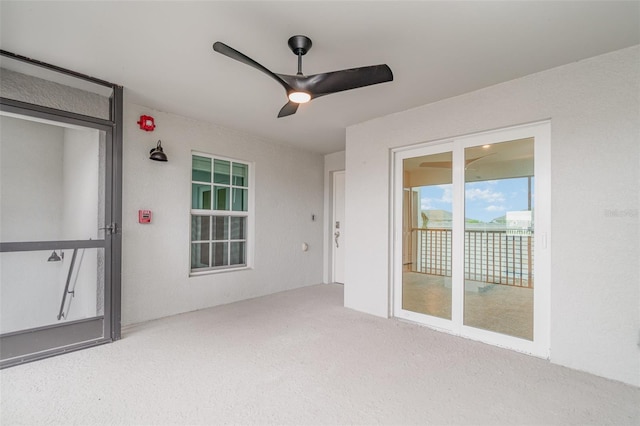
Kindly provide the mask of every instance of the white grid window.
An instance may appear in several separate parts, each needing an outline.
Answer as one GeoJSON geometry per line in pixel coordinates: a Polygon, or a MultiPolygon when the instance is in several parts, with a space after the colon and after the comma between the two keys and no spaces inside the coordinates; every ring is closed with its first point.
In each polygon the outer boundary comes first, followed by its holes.
{"type": "Polygon", "coordinates": [[[249,246],[248,248],[251,209],[249,204],[252,199],[250,181],[251,165],[245,162],[198,153],[192,153],[192,175],[190,263],[190,273],[211,272],[249,266],[249,246]]]}

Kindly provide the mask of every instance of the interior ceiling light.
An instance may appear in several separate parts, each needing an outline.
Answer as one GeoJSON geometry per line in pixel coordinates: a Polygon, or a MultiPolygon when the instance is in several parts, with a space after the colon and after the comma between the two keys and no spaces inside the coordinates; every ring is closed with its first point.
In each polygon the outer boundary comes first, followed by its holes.
{"type": "Polygon", "coordinates": [[[219,41],[213,43],[213,50],[230,58],[255,68],[271,77],[284,87],[288,97],[289,102],[283,106],[277,117],[283,117],[295,114],[300,103],[304,103],[321,96],[348,90],[391,81],[393,80],[393,75],[389,66],[384,64],[362,67],[306,76],[302,72],[302,56],[306,54],[312,46],[312,42],[308,37],[301,35],[296,35],[289,38],[288,43],[290,49],[298,58],[298,71],[296,75],[287,75],[274,73],[262,65],[240,52],[219,41]]]}

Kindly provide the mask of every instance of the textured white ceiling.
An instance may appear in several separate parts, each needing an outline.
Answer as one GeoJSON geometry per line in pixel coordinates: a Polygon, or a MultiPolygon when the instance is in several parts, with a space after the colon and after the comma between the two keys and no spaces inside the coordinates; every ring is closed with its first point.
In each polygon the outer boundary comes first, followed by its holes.
{"type": "Polygon", "coordinates": [[[413,2],[270,2],[124,2],[17,2],[0,1],[0,47],[6,50],[124,85],[128,101],[252,133],[267,139],[327,154],[344,149],[345,128],[350,125],[457,95],[550,68],[640,43],[640,2],[535,1],[531,2],[448,2],[435,1],[413,2]],[[219,40],[242,52],[276,73],[295,74],[298,61],[286,45],[289,37],[296,34],[308,35],[314,46],[304,58],[304,74],[313,74],[386,62],[393,71],[395,81],[322,97],[300,107],[294,116],[278,119],[277,113],[287,100],[283,89],[277,82],[256,70],[212,51],[212,43],[219,40]]]}

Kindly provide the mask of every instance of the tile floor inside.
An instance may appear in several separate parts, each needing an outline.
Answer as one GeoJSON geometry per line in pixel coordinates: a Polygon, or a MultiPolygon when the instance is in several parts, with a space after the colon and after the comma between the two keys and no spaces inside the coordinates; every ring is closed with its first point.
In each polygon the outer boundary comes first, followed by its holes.
{"type": "MultiPolygon", "coordinates": [[[[465,285],[466,290],[464,296],[464,324],[470,326],[492,331],[529,340],[533,340],[533,295],[534,289],[501,285],[489,285],[483,286],[475,282],[467,281],[465,285]]],[[[406,271],[403,274],[403,309],[451,320],[451,278],[406,271]]]]}

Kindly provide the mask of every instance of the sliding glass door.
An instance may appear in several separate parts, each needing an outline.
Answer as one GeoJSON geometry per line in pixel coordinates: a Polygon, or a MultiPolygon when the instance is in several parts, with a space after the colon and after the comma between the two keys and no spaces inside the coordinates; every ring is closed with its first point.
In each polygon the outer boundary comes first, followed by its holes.
{"type": "Polygon", "coordinates": [[[549,302],[549,251],[547,247],[549,220],[549,156],[549,124],[541,123],[433,143],[396,152],[394,164],[395,226],[402,230],[394,242],[394,315],[457,334],[544,357],[548,356],[549,302]]]}

